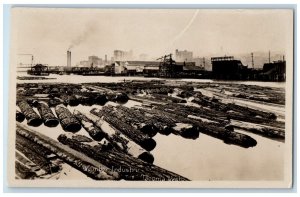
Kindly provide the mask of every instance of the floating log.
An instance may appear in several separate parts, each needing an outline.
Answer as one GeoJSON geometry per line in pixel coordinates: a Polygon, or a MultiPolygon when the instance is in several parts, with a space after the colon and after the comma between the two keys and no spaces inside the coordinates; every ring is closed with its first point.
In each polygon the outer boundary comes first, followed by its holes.
{"type": "Polygon", "coordinates": [[[167,124],[164,122],[163,122],[157,117],[150,114],[145,113],[145,112],[138,108],[126,108],[121,106],[117,106],[117,108],[123,109],[128,111],[128,114],[131,114],[139,120],[147,124],[152,124],[157,128],[159,133],[163,135],[168,135],[170,134],[175,130],[171,127],[177,126],[174,124],[167,124]]]}
{"type": "Polygon", "coordinates": [[[111,91],[106,93],[108,100],[114,102],[122,104],[126,103],[129,99],[129,98],[126,93],[120,92],[113,92],[111,91]]]}
{"type": "Polygon", "coordinates": [[[158,100],[169,101],[167,102],[176,103],[187,103],[187,101],[183,99],[170,96],[158,94],[151,94],[151,96],[158,100]]]}
{"type": "Polygon", "coordinates": [[[209,98],[204,96],[200,100],[199,96],[193,100],[191,101],[193,102],[203,106],[208,106],[212,109],[214,109],[218,111],[221,111],[227,114],[228,119],[232,119],[247,122],[262,124],[274,127],[283,128],[285,127],[284,123],[279,122],[275,120],[274,119],[274,114],[272,113],[265,112],[258,110],[247,108],[233,104],[227,104],[215,101],[212,101],[208,99],[209,98]]]}
{"type": "Polygon", "coordinates": [[[74,114],[76,118],[80,121],[83,127],[89,134],[93,139],[99,141],[103,139],[106,135],[99,127],[95,126],[93,122],[90,120],[83,114],[77,110],[74,110],[73,114],[74,114]]]}
{"type": "Polygon", "coordinates": [[[225,143],[237,145],[246,148],[256,146],[257,143],[256,140],[247,135],[236,132],[231,131],[224,128],[222,128],[210,123],[205,123],[200,120],[197,120],[186,118],[182,116],[167,112],[154,109],[145,109],[148,113],[159,114],[164,121],[174,122],[189,123],[197,127],[200,132],[213,137],[223,140],[225,143]]]}
{"type": "Polygon", "coordinates": [[[168,104],[166,105],[155,105],[154,104],[155,108],[168,112],[183,116],[187,118],[190,115],[207,119],[212,121],[217,122],[224,126],[228,124],[229,123],[227,115],[223,112],[221,112],[209,109],[206,108],[206,109],[198,107],[183,105],[168,104]]]}
{"type": "Polygon", "coordinates": [[[254,109],[242,106],[237,105],[232,103],[230,103],[226,105],[230,108],[229,109],[236,111],[237,112],[239,112],[245,114],[249,116],[259,116],[263,118],[268,119],[275,120],[277,118],[275,114],[274,113],[266,112],[259,110],[254,109]]]}
{"type": "Polygon", "coordinates": [[[33,179],[38,176],[37,175],[37,174],[31,170],[31,169],[26,166],[22,164],[18,161],[15,161],[15,171],[16,175],[22,179],[33,179]]]}
{"type": "Polygon", "coordinates": [[[144,161],[149,163],[153,163],[154,159],[153,155],[151,154],[139,145],[120,132],[120,131],[112,126],[108,123],[97,116],[96,116],[92,114],[87,114],[86,112],[85,116],[94,123],[97,127],[102,129],[102,131],[106,134],[105,138],[109,140],[114,147],[118,150],[126,153],[132,156],[133,157],[138,158],[144,161]]]}
{"type": "Polygon", "coordinates": [[[102,109],[105,110],[107,110],[115,115],[120,119],[118,120],[125,122],[130,125],[147,135],[144,137],[152,137],[156,135],[158,131],[158,129],[154,124],[153,122],[145,121],[145,119],[143,119],[135,113],[130,113],[133,111],[128,109],[130,108],[124,107],[119,105],[119,106],[116,107],[117,110],[113,110],[115,109],[111,106],[106,106],[102,109]]]}
{"type": "Polygon", "coordinates": [[[67,163],[85,174],[90,177],[97,180],[112,180],[119,179],[119,173],[111,170],[103,164],[98,162],[91,158],[90,158],[83,154],[62,144],[61,144],[54,140],[19,123],[18,122],[16,130],[17,134],[22,136],[35,143],[47,149],[57,155],[61,159],[67,163]]]}
{"type": "Polygon", "coordinates": [[[89,145],[70,138],[64,134],[62,134],[58,137],[58,141],[63,144],[67,145],[76,150],[87,155],[88,156],[100,162],[109,167],[112,171],[116,171],[120,173],[121,178],[127,180],[132,180],[139,181],[137,180],[150,181],[172,181],[170,180],[177,181],[187,181],[188,179],[174,173],[161,168],[152,164],[144,162],[140,160],[120,152],[114,150],[106,151],[100,151],[89,145]]]}
{"type": "Polygon", "coordinates": [[[112,90],[101,87],[100,87],[93,85],[87,85],[89,86],[84,86],[88,89],[96,91],[100,93],[101,93],[105,94],[107,99],[110,101],[122,104],[126,103],[129,99],[128,95],[127,94],[123,92],[119,92],[113,91],[112,90]]]}
{"type": "Polygon", "coordinates": [[[41,125],[43,123],[41,118],[40,117],[26,101],[23,100],[19,102],[18,101],[18,105],[21,111],[25,116],[28,125],[36,127],[41,125]]]}
{"type": "Polygon", "coordinates": [[[280,140],[284,140],[285,138],[285,131],[282,129],[271,127],[255,124],[246,122],[236,121],[231,121],[230,125],[236,128],[237,128],[254,133],[271,139],[280,140]]]}
{"type": "Polygon", "coordinates": [[[25,118],[25,115],[21,112],[17,110],[16,111],[16,121],[21,122],[23,122],[25,118]]]}
{"type": "Polygon", "coordinates": [[[45,126],[50,127],[56,127],[59,123],[59,121],[53,113],[51,109],[49,108],[47,104],[43,102],[39,102],[37,106],[37,108],[43,120],[45,126]]]}
{"type": "Polygon", "coordinates": [[[104,110],[97,109],[95,108],[91,110],[91,113],[101,118],[102,117],[107,122],[112,125],[121,132],[129,138],[134,141],[146,150],[149,151],[153,150],[155,148],[156,144],[156,143],[153,139],[142,133],[133,127],[124,122],[120,121],[119,120],[117,116],[110,112],[112,111],[108,110],[105,110],[108,108],[103,107],[104,110]]]}
{"type": "Polygon", "coordinates": [[[97,141],[95,141],[90,138],[83,135],[79,135],[71,133],[66,133],[68,134],[63,134],[66,136],[71,139],[75,140],[82,143],[88,144],[94,148],[99,150],[100,151],[105,151],[112,150],[114,148],[113,146],[107,139],[103,138],[101,140],[97,141]]]}
{"type": "Polygon", "coordinates": [[[172,132],[172,128],[168,127],[168,126],[163,124],[153,117],[146,116],[146,114],[136,109],[124,107],[120,105],[116,107],[116,108],[124,113],[126,117],[130,117],[134,121],[136,122],[132,124],[135,125],[143,132],[147,134],[151,137],[155,135],[157,131],[162,134],[164,135],[168,135],[172,132]]]}
{"type": "Polygon", "coordinates": [[[50,162],[46,157],[46,156],[39,152],[39,149],[34,149],[40,147],[38,146],[32,146],[33,144],[25,138],[19,135],[17,135],[16,140],[16,149],[22,153],[34,163],[36,164],[48,174],[54,172],[58,172],[60,167],[50,162]]]}
{"type": "Polygon", "coordinates": [[[68,109],[61,105],[59,105],[55,107],[55,111],[60,121],[62,127],[65,131],[70,132],[77,132],[81,129],[81,125],[79,121],[76,118],[68,109]]]}
{"type": "Polygon", "coordinates": [[[191,125],[189,120],[182,116],[178,116],[174,115],[175,116],[170,116],[170,114],[160,110],[154,109],[150,109],[142,108],[144,109],[139,109],[142,111],[153,116],[160,122],[164,123],[167,127],[172,128],[172,133],[176,135],[179,135],[185,138],[192,139],[197,139],[199,136],[199,130],[198,126],[192,124],[191,125]]]}

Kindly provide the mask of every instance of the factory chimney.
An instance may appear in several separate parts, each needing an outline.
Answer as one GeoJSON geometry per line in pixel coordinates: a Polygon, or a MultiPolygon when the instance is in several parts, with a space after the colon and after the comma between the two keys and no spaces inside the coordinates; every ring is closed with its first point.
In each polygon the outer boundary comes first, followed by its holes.
{"type": "Polygon", "coordinates": [[[67,67],[69,67],[70,69],[71,65],[71,51],[67,51],[67,67]]]}

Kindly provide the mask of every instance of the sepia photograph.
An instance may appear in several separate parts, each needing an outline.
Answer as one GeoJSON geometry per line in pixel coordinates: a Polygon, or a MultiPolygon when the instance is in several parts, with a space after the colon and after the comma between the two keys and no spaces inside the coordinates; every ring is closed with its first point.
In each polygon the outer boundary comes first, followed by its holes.
{"type": "Polygon", "coordinates": [[[158,188],[292,188],[293,104],[294,32],[294,9],[185,9],[65,8],[19,7],[11,7],[10,35],[9,90],[8,182],[11,187],[69,187],[158,188]]]}

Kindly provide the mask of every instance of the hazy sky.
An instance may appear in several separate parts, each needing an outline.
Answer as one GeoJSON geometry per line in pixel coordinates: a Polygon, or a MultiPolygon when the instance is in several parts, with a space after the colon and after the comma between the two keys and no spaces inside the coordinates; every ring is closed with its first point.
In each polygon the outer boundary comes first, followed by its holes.
{"type": "Polygon", "coordinates": [[[113,50],[117,49],[124,50],[133,50],[134,55],[138,57],[140,53],[145,53],[152,57],[159,57],[176,49],[183,50],[190,50],[194,52],[194,56],[227,55],[259,51],[266,52],[270,50],[275,51],[285,52],[292,36],[293,27],[292,12],[288,10],[193,10],[163,9],[159,10],[147,9],[134,10],[116,9],[74,9],[14,8],[13,15],[13,35],[18,53],[27,53],[34,54],[36,61],[51,65],[66,65],[66,51],[71,47],[73,65],[81,60],[85,60],[90,55],[96,55],[104,59],[105,53],[110,58],[113,54],[113,50]]]}

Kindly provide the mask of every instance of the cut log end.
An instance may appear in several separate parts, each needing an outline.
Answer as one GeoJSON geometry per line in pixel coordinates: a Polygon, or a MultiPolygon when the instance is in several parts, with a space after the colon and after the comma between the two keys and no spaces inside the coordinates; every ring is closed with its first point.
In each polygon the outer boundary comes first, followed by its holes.
{"type": "Polygon", "coordinates": [[[16,121],[21,122],[23,122],[25,118],[25,115],[22,113],[18,111],[16,111],[16,121]]]}
{"type": "Polygon", "coordinates": [[[58,119],[48,119],[44,121],[44,125],[48,127],[56,127],[59,123],[58,119]]]}
{"type": "Polygon", "coordinates": [[[139,160],[140,158],[141,160],[146,162],[149,163],[153,164],[154,160],[154,158],[152,154],[148,152],[143,152],[142,154],[138,156],[139,160]]]}
{"type": "Polygon", "coordinates": [[[158,132],[158,128],[154,127],[156,126],[150,125],[145,125],[139,130],[142,132],[146,134],[150,137],[154,137],[157,133],[158,132]]]}
{"type": "Polygon", "coordinates": [[[153,150],[156,146],[156,142],[155,140],[151,138],[146,138],[148,139],[143,140],[140,145],[146,150],[149,151],[153,150]]]}
{"type": "Polygon", "coordinates": [[[77,123],[71,123],[67,125],[64,127],[65,132],[66,131],[69,132],[73,132],[73,133],[77,132],[81,129],[81,125],[77,123]]]}
{"type": "Polygon", "coordinates": [[[38,118],[34,118],[34,119],[27,120],[27,125],[31,126],[36,127],[40,126],[43,122],[42,119],[38,118]]]}

